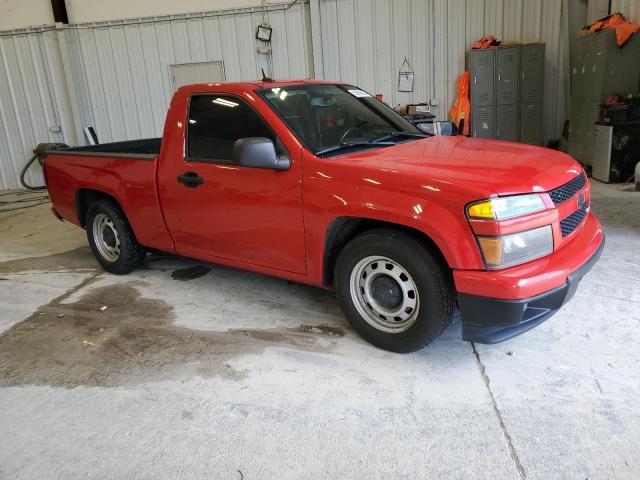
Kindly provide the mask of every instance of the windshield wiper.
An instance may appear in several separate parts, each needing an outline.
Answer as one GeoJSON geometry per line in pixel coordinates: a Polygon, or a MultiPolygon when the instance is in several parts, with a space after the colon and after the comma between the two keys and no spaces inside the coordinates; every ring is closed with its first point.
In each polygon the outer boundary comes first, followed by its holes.
{"type": "Polygon", "coordinates": [[[373,141],[368,141],[346,142],[339,145],[335,145],[321,150],[315,153],[316,156],[320,156],[326,154],[349,149],[362,146],[373,146],[377,147],[384,146],[389,146],[396,145],[392,142],[387,142],[377,139],[373,141]]]}
{"type": "Polygon", "coordinates": [[[381,142],[390,141],[395,139],[399,137],[422,138],[426,138],[429,136],[427,133],[421,134],[423,133],[418,133],[406,131],[396,131],[378,138],[373,140],[373,142],[381,142]]]}

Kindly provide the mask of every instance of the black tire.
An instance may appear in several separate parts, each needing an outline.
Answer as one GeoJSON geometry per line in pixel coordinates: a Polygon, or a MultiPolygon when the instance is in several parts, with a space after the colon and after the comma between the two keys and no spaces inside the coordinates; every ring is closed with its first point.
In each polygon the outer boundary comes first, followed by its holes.
{"type": "MultiPolygon", "coordinates": [[[[337,259],[334,275],[336,292],[345,316],[354,329],[366,340],[379,348],[400,353],[407,353],[423,348],[436,338],[451,322],[455,306],[455,296],[449,269],[440,259],[413,236],[393,229],[381,228],[365,232],[356,237],[345,246],[337,259]],[[351,283],[351,275],[361,262],[372,256],[379,256],[389,258],[409,274],[411,283],[417,288],[419,300],[413,322],[405,331],[391,332],[383,331],[373,325],[358,311],[353,298],[357,293],[352,294],[351,283]]],[[[358,278],[355,272],[353,278],[358,278]]]]}
{"type": "Polygon", "coordinates": [[[95,257],[104,269],[109,272],[115,274],[125,274],[129,273],[142,265],[146,255],[146,251],[138,242],[131,228],[125,215],[119,206],[114,202],[107,199],[99,199],[92,203],[88,210],[85,224],[86,228],[87,236],[91,249],[95,257]],[[106,257],[101,251],[96,243],[96,239],[94,233],[94,221],[98,215],[105,215],[113,225],[117,233],[117,237],[119,241],[119,253],[115,259],[106,257]]]}

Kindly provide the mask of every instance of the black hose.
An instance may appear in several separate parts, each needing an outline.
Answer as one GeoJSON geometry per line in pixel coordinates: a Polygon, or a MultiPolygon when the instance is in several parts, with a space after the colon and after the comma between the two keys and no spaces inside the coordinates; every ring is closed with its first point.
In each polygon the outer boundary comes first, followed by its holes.
{"type": "Polygon", "coordinates": [[[28,184],[25,179],[25,176],[28,170],[35,160],[38,159],[41,165],[47,151],[60,149],[69,147],[65,144],[59,143],[40,143],[36,148],[33,155],[23,168],[20,175],[20,181],[24,188],[34,191],[39,191],[46,190],[47,186],[32,186],[28,184]]]}
{"type": "Polygon", "coordinates": [[[38,186],[34,187],[26,183],[25,176],[27,171],[34,161],[39,157],[35,153],[23,168],[20,175],[20,181],[24,188],[34,191],[38,191],[45,190],[47,186],[38,186]]]}

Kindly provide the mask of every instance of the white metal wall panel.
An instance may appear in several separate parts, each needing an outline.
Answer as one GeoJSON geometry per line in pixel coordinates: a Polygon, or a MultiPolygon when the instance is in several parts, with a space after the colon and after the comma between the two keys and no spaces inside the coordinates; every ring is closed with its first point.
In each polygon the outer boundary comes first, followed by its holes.
{"type": "MultiPolygon", "coordinates": [[[[509,2],[512,0],[485,0],[485,4],[484,25],[482,29],[484,35],[492,34],[499,39],[503,38],[504,3],[504,1],[509,2]]],[[[479,16],[477,20],[479,27],[481,22],[481,21],[479,16]]],[[[473,0],[470,0],[472,4],[473,0]]]]}
{"type": "MultiPolygon", "coordinates": [[[[622,12],[629,21],[637,23],[640,22],[640,0],[611,0],[611,13],[622,12]]],[[[609,6],[609,0],[588,0],[587,17],[588,22],[592,22],[607,15],[609,6]]]]}
{"type": "MultiPolygon", "coordinates": [[[[324,73],[324,78],[341,78],[340,71],[340,61],[338,56],[339,30],[337,26],[337,6],[335,1],[321,1],[320,6],[321,38],[322,53],[324,73]]],[[[343,47],[347,49],[355,47],[347,44],[343,47]]]]}
{"type": "MultiPolygon", "coordinates": [[[[441,104],[434,112],[444,119],[455,96],[455,81],[464,68],[466,52],[475,39],[491,33],[504,40],[539,40],[547,43],[545,68],[544,139],[557,137],[564,123],[566,96],[566,49],[563,42],[562,0],[313,0],[317,18],[312,19],[308,1],[299,2],[287,10],[271,7],[267,13],[255,8],[149,18],[120,22],[74,25],[62,30],[5,32],[0,37],[0,188],[17,187],[17,175],[32,148],[40,141],[64,141],[75,126],[68,121],[70,111],[59,50],[65,46],[69,54],[66,76],[72,78],[70,90],[78,124],[94,125],[102,142],[161,135],[167,106],[172,93],[168,66],[172,64],[223,60],[227,81],[259,78],[261,68],[276,78],[313,77],[314,62],[319,68],[319,77],[354,82],[372,93],[382,93],[390,104],[435,100],[441,104]],[[265,20],[273,26],[272,57],[256,52],[255,28],[265,20]],[[414,93],[397,92],[398,72],[405,56],[409,58],[415,72],[414,93]],[[312,56],[311,23],[320,30],[314,39],[317,59],[312,56]],[[62,132],[49,131],[54,125],[62,125],[62,132]]],[[[622,11],[632,20],[639,21],[640,0],[613,0],[612,9],[622,11]]],[[[29,179],[36,184],[40,179],[35,172],[29,179]]]]}
{"type": "Polygon", "coordinates": [[[523,0],[505,0],[503,6],[503,14],[502,37],[498,37],[504,41],[515,41],[522,40],[522,30],[523,8],[523,0]]]}
{"type": "Polygon", "coordinates": [[[363,16],[357,24],[354,30],[355,40],[355,47],[352,53],[353,61],[356,67],[356,76],[359,85],[366,89],[373,89],[375,82],[375,49],[371,48],[374,43],[373,20],[373,8],[366,8],[367,6],[371,7],[372,3],[368,0],[355,0],[351,14],[352,19],[356,11],[363,16]],[[361,61],[356,61],[356,52],[363,54],[361,61]]]}
{"type": "Polygon", "coordinates": [[[355,28],[353,28],[356,24],[354,16],[354,4],[350,2],[348,3],[338,3],[336,12],[338,37],[340,46],[346,47],[339,57],[339,70],[343,76],[346,75],[352,78],[357,77],[356,50],[355,46],[356,42],[355,28]]]}
{"type": "MultiPolygon", "coordinates": [[[[411,5],[409,0],[393,0],[391,4],[392,8],[391,16],[392,20],[390,32],[392,40],[390,44],[391,61],[391,65],[395,67],[396,73],[403,63],[406,55],[411,62],[414,73],[414,90],[418,88],[415,84],[415,71],[413,45],[412,38],[412,30],[408,28],[411,24],[411,5]]],[[[411,100],[413,94],[405,92],[399,92],[397,98],[398,103],[406,103],[411,100]]],[[[398,75],[393,75],[393,67],[390,73],[390,82],[395,83],[397,89],[398,75]]]]}
{"type": "MultiPolygon", "coordinates": [[[[57,93],[53,88],[60,85],[52,69],[51,56],[56,54],[57,39],[49,33],[38,31],[26,31],[17,34],[0,36],[0,189],[19,188],[19,174],[26,161],[33,155],[32,151],[39,142],[61,142],[65,141],[62,129],[61,107],[56,100],[57,93]]],[[[40,185],[43,181],[40,171],[36,167],[27,174],[27,181],[33,185],[40,185]]]]}
{"type": "Polygon", "coordinates": [[[587,23],[591,23],[600,18],[604,17],[608,15],[609,7],[609,0],[588,0],[587,19],[587,23]]]}
{"type": "Polygon", "coordinates": [[[492,7],[496,4],[490,0],[478,0],[471,2],[466,2],[466,25],[465,29],[466,35],[466,41],[465,46],[470,46],[475,41],[483,36],[485,29],[484,27],[485,23],[483,20],[487,9],[494,11],[492,7]]]}
{"type": "Polygon", "coordinates": [[[545,53],[543,102],[543,138],[548,139],[557,137],[561,131],[564,120],[564,115],[559,120],[558,115],[560,110],[564,114],[564,77],[565,67],[561,54],[561,17],[567,22],[567,16],[561,16],[560,10],[557,5],[561,7],[561,2],[546,1],[541,4],[542,22],[539,35],[531,40],[539,40],[545,42],[545,53]]]}
{"type": "Polygon", "coordinates": [[[564,107],[564,67],[560,51],[562,0],[319,0],[321,60],[323,78],[342,80],[360,85],[371,93],[382,93],[386,101],[393,105],[437,99],[439,106],[434,112],[438,118],[446,118],[456,94],[456,80],[465,67],[466,54],[472,42],[484,35],[492,34],[504,41],[542,41],[546,43],[544,115],[545,121],[544,139],[557,138],[561,131],[565,116],[564,107]],[[410,94],[397,92],[398,73],[405,55],[410,59],[415,72],[414,92],[410,94]]]}
{"type": "MultiPolygon", "coordinates": [[[[390,2],[393,0],[373,0],[373,22],[374,49],[376,69],[374,78],[375,82],[372,93],[386,93],[390,91],[397,91],[397,75],[400,65],[394,65],[392,58],[392,45],[394,41],[390,22],[394,13],[391,9],[390,2]]],[[[356,81],[352,76],[337,77],[347,81],[356,81]]],[[[337,45],[336,52],[342,55],[342,45],[337,45]]],[[[361,62],[360,52],[356,52],[357,61],[361,62]]],[[[359,10],[355,15],[359,20],[359,10]]]]}
{"type": "Polygon", "coordinates": [[[535,40],[539,40],[541,36],[543,4],[543,0],[527,0],[523,2],[522,9],[522,28],[521,39],[525,41],[535,40]]]}
{"type": "Polygon", "coordinates": [[[172,94],[168,65],[222,60],[227,81],[252,80],[260,78],[262,70],[276,78],[307,78],[313,75],[308,3],[301,2],[286,10],[281,9],[263,12],[255,9],[242,9],[235,12],[213,12],[127,21],[72,26],[77,44],[72,50],[77,54],[83,69],[76,79],[79,87],[86,84],[87,98],[82,100],[87,113],[86,120],[95,127],[101,142],[161,136],[166,110],[172,94]],[[260,42],[255,39],[255,31],[262,22],[268,22],[273,27],[272,56],[256,52],[260,42]]]}
{"type": "MultiPolygon", "coordinates": [[[[60,29],[50,28],[0,33],[0,189],[19,187],[18,173],[39,142],[60,142],[71,143],[83,126],[94,125],[101,142],[161,136],[166,110],[172,94],[169,70],[171,64],[222,60],[227,81],[260,79],[260,69],[278,79],[313,77],[313,71],[309,2],[303,0],[284,10],[290,3],[270,4],[268,8],[253,7],[228,11],[210,12],[68,26],[60,29]],[[273,26],[272,56],[256,52],[260,42],[255,39],[256,28],[263,21],[273,26]],[[68,52],[66,80],[61,50],[68,52]],[[75,126],[70,115],[71,103],[77,106],[75,126]]],[[[43,181],[39,170],[35,167],[27,179],[34,185],[43,181]]]]}
{"type": "Polygon", "coordinates": [[[611,5],[611,12],[621,12],[632,22],[640,22],[640,0],[612,0],[611,5]]]}
{"type": "MultiPolygon", "coordinates": [[[[432,70],[431,89],[435,98],[441,102],[440,106],[436,111],[439,118],[445,118],[447,107],[446,105],[448,88],[447,81],[447,64],[446,47],[448,36],[448,26],[447,19],[448,13],[447,4],[447,0],[432,0],[433,36],[432,41],[423,47],[433,49],[433,65],[429,68],[432,70]],[[434,21],[437,17],[438,21],[434,21]]],[[[424,101],[427,99],[420,99],[416,98],[411,100],[414,102],[424,101]]]]}
{"type": "Polygon", "coordinates": [[[414,61],[413,66],[415,73],[414,98],[433,98],[432,69],[428,67],[434,64],[434,53],[432,49],[419,48],[420,46],[430,44],[432,41],[434,32],[432,23],[428,19],[432,16],[433,0],[412,0],[411,5],[411,25],[412,43],[416,46],[413,51],[412,57],[419,55],[424,59],[418,62],[414,61]]]}

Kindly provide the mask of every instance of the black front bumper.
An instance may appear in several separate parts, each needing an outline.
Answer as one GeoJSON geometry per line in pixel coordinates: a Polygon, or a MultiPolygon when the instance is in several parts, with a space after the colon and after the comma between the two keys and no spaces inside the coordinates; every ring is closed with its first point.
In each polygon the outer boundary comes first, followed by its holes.
{"type": "Polygon", "coordinates": [[[565,284],[559,287],[531,298],[512,300],[507,300],[464,294],[458,294],[459,305],[462,316],[462,337],[466,341],[489,344],[498,343],[519,335],[535,327],[556,313],[560,307],[572,298],[582,277],[591,269],[598,260],[604,247],[604,239],[592,257],[579,268],[568,276],[565,284]]]}

